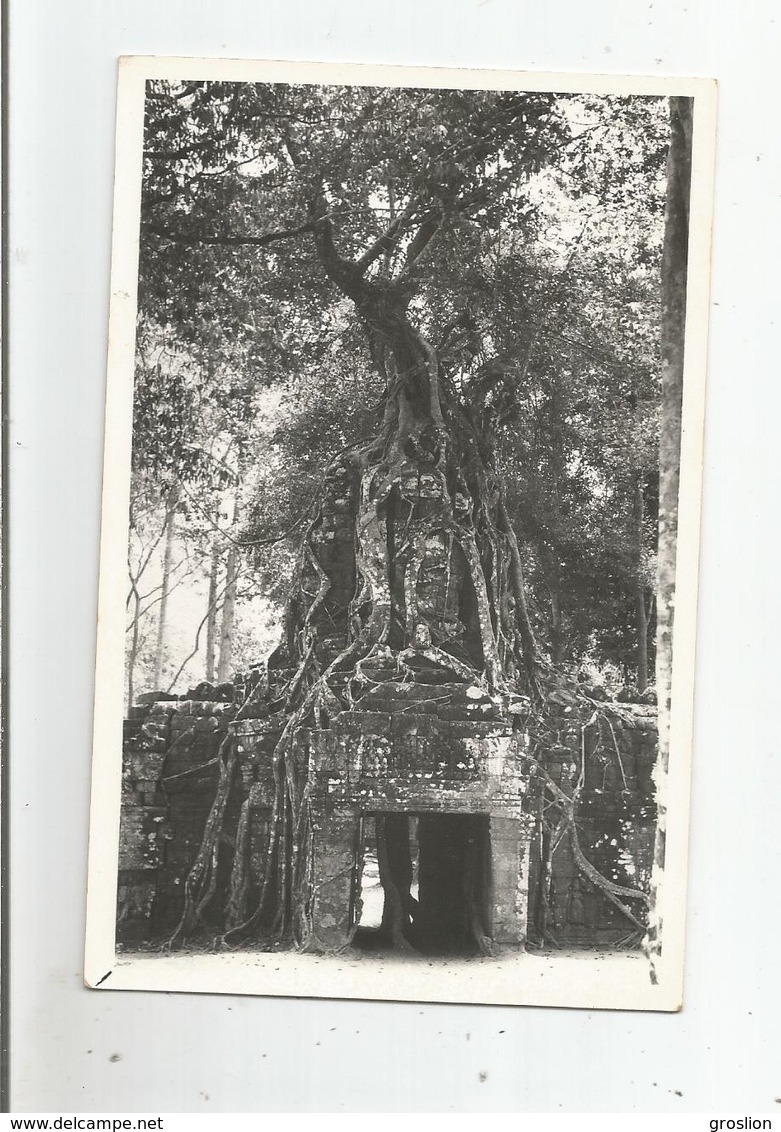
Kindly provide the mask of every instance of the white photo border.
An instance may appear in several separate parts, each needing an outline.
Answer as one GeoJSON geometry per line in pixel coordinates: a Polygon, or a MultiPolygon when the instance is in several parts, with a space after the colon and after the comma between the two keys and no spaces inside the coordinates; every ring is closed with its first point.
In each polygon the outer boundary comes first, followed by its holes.
{"type": "Polygon", "coordinates": [[[132,56],[119,61],[119,79],[102,514],[85,975],[86,986],[117,989],[344,998],[673,1011],[682,1006],[703,437],[716,121],[716,83],[712,79],[543,73],[513,71],[132,56]],[[398,86],[692,97],[694,113],[677,556],[665,874],[660,899],[664,944],[653,986],[642,956],[595,963],[574,959],[528,956],[508,974],[487,960],[433,968],[406,962],[379,967],[369,962],[348,965],[312,956],[247,952],[228,955],[116,956],[115,925],[120,810],[124,653],[124,593],[129,495],[145,86],[149,79],[398,86]]]}

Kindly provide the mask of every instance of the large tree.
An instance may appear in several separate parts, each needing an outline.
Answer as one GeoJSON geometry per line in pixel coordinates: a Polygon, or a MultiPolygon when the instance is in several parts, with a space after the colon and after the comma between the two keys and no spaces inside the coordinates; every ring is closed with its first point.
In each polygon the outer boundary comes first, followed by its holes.
{"type": "MultiPolygon", "coordinates": [[[[306,531],[287,609],[284,640],[269,662],[267,698],[282,727],[274,758],[277,793],[268,868],[251,922],[273,909],[275,928],[307,942],[306,872],[309,839],[306,789],[291,758],[298,730],[352,704],[362,665],[374,656],[393,656],[397,664],[432,663],[493,693],[520,693],[540,702],[561,680],[542,653],[563,660],[561,604],[567,523],[581,496],[613,499],[620,479],[633,540],[628,550],[629,597],[637,599],[645,526],[643,465],[607,470],[598,439],[576,424],[601,376],[611,371],[613,411],[636,417],[653,384],[652,363],[620,356],[647,335],[654,292],[636,273],[654,274],[654,250],[645,237],[619,242],[630,268],[606,250],[605,227],[629,230],[633,188],[652,200],[660,155],[654,108],[637,99],[570,100],[538,93],[152,82],[147,98],[140,296],[141,315],[209,361],[206,380],[216,398],[225,395],[215,378],[229,366],[258,387],[290,380],[291,370],[343,384],[345,363],[363,374],[371,395],[353,418],[360,428],[332,450],[306,531]],[[606,365],[574,363],[571,334],[569,367],[560,365],[568,312],[579,305],[588,324],[588,278],[602,268],[616,288],[634,286],[633,299],[615,321],[606,365]],[[532,498],[526,530],[538,536],[536,560],[553,609],[547,651],[536,643],[519,540],[520,513],[532,498]],[[582,266],[577,263],[586,225],[596,216],[602,234],[582,266]],[[554,195],[566,215],[556,242],[543,244],[554,195]],[[532,406],[533,436],[519,436],[518,406],[532,406]],[[524,465],[509,495],[501,472],[524,465]],[[349,520],[349,539],[334,539],[339,514],[349,520]]],[[[191,927],[214,893],[218,840],[237,761],[229,734],[221,752],[221,777],[203,843],[187,883],[184,929],[191,927]]],[[[246,908],[237,899],[228,914],[234,928],[246,923],[246,908]]]]}

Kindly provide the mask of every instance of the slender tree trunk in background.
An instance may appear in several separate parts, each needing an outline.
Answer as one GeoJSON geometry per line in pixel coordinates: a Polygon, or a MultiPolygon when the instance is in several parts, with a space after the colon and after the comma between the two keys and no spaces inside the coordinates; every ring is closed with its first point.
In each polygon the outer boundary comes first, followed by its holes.
{"type": "Polygon", "coordinates": [[[228,557],[226,571],[226,586],[222,609],[219,648],[219,658],[217,666],[217,682],[222,683],[228,680],[231,674],[237,581],[239,563],[238,552],[235,547],[231,547],[228,557]]]}
{"type": "MultiPolygon", "coordinates": [[[[231,672],[238,570],[240,565],[238,548],[235,543],[231,543],[226,566],[226,582],[221,619],[219,649],[219,658],[217,668],[217,682],[222,683],[230,680],[231,672]]],[[[232,528],[235,532],[238,517],[238,501],[235,501],[233,512],[232,528]]]]}
{"type": "Polygon", "coordinates": [[[648,629],[648,621],[645,600],[645,588],[639,580],[636,586],[636,602],[638,645],[637,668],[637,687],[639,692],[644,692],[648,686],[648,643],[647,639],[648,629]]]}
{"type": "Polygon", "coordinates": [[[153,687],[156,691],[161,688],[162,673],[165,643],[167,608],[170,583],[170,577],[173,542],[175,527],[176,506],[178,501],[178,489],[175,485],[169,492],[166,507],[166,538],[164,552],[163,571],[156,643],[153,687]]]}
{"type": "Polygon", "coordinates": [[[551,548],[543,544],[539,549],[541,562],[550,604],[548,637],[550,646],[550,654],[552,663],[556,666],[560,666],[564,656],[564,641],[561,608],[561,589],[560,570],[558,565],[555,547],[551,548]]]}
{"type": "MultiPolygon", "coordinates": [[[[392,225],[396,218],[395,195],[395,186],[393,178],[389,177],[387,187],[389,210],[389,221],[392,225]]],[[[390,248],[384,258],[384,271],[386,276],[390,275],[393,257],[390,248]]]]}
{"type": "Polygon", "coordinates": [[[135,666],[139,648],[140,612],[141,598],[135,583],[133,589],[134,600],[131,645],[127,663],[127,685],[128,707],[133,705],[135,692],[134,685],[135,666]]]}
{"type": "Polygon", "coordinates": [[[210,683],[214,682],[215,668],[218,592],[219,556],[219,550],[216,532],[213,538],[208,596],[205,679],[210,683]]]}
{"type": "Polygon", "coordinates": [[[690,98],[672,97],[670,101],[670,146],[668,155],[665,230],[662,263],[662,300],[661,325],[662,380],[658,565],[657,588],[657,639],[656,672],[659,707],[659,749],[656,773],[658,817],[652,884],[652,911],[646,945],[651,965],[651,980],[656,981],[655,964],[661,952],[661,909],[659,905],[659,889],[665,856],[667,774],[669,759],[670,709],[679,479],[689,219],[693,102],[690,98]]]}
{"type": "Polygon", "coordinates": [[[551,626],[550,630],[551,650],[551,658],[554,665],[559,666],[563,658],[563,642],[559,588],[553,585],[549,585],[551,609],[551,626]]]}
{"type": "Polygon", "coordinates": [[[564,421],[564,406],[562,394],[558,379],[554,377],[550,399],[553,484],[552,499],[552,523],[556,539],[550,553],[548,576],[548,585],[551,603],[551,658],[554,665],[559,668],[564,659],[564,635],[561,606],[561,577],[560,554],[557,543],[562,533],[561,483],[565,475],[566,463],[562,432],[564,421]]]}
{"type": "MultiPolygon", "coordinates": [[[[214,681],[215,669],[215,654],[217,619],[219,559],[218,544],[219,507],[214,517],[215,528],[212,534],[212,551],[208,593],[205,680],[211,683],[214,681]]],[[[209,383],[213,380],[216,367],[214,350],[210,346],[206,360],[206,366],[209,383]]]]}
{"type": "Polygon", "coordinates": [[[635,600],[637,619],[637,688],[642,693],[648,686],[648,620],[646,602],[646,589],[642,575],[643,555],[644,507],[642,472],[635,469],[634,476],[633,509],[635,548],[635,600]]]}

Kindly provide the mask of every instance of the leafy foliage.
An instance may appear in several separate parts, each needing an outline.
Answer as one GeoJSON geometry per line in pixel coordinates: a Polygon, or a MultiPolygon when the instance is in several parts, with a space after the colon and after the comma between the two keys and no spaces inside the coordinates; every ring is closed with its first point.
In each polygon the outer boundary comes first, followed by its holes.
{"type": "Polygon", "coordinates": [[[637,654],[636,593],[639,585],[649,601],[655,539],[658,372],[658,285],[667,129],[661,99],[559,96],[533,93],[154,81],[147,88],[139,296],[140,323],[134,450],[136,473],[161,486],[181,483],[180,530],[208,556],[216,527],[227,535],[230,523],[225,491],[241,493],[240,525],[230,530],[261,589],[281,602],[290,575],[293,546],[328,465],[340,450],[375,431],[385,406],[388,378],[377,326],[362,308],[358,282],[323,268],[323,224],[341,262],[363,272],[360,285],[376,304],[386,294],[436,348],[444,397],[473,423],[505,480],[508,511],[522,545],[532,618],[541,646],[559,663],[612,665],[634,680],[637,654]],[[639,527],[635,503],[639,482],[643,504],[639,527]]]}

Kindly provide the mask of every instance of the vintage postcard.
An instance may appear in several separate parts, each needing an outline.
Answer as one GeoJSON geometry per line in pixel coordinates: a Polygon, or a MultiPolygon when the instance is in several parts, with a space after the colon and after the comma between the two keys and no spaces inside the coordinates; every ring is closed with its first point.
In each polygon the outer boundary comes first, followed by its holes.
{"type": "Polygon", "coordinates": [[[127,57],[120,65],[86,966],[90,987],[676,1011],[682,1003],[688,805],[716,84],[702,80],[127,57]]]}

